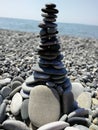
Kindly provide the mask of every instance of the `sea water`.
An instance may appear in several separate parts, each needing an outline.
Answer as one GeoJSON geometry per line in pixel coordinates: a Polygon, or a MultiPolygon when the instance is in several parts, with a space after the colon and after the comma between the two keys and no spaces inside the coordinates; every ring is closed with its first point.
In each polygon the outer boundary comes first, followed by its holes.
{"type": "MultiPolygon", "coordinates": [[[[98,38],[98,26],[90,25],[77,24],[67,23],[57,23],[58,25],[59,34],[62,35],[76,36],[77,38],[77,36],[81,37],[85,37],[98,38]]],[[[38,26],[38,25],[40,22],[41,21],[29,20],[24,19],[8,18],[0,18],[0,29],[5,29],[19,31],[28,32],[32,32],[39,33],[40,29],[38,26]]]]}

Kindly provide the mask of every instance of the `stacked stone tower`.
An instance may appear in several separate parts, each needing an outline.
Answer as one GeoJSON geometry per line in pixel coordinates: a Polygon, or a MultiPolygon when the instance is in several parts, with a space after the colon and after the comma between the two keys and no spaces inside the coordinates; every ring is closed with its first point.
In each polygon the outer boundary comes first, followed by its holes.
{"type": "Polygon", "coordinates": [[[66,69],[63,64],[62,62],[63,56],[61,53],[60,44],[61,44],[58,39],[57,36],[58,33],[56,21],[58,11],[55,4],[47,4],[46,3],[45,8],[42,8],[42,12],[43,22],[39,24],[40,29],[41,27],[40,34],[40,38],[41,40],[39,45],[37,49],[37,52],[39,56],[39,60],[37,64],[34,66],[33,67],[33,75],[26,79],[25,83],[22,86],[22,90],[21,92],[23,93],[24,97],[28,96],[33,86],[42,84],[45,85],[50,86],[48,87],[53,87],[59,90],[60,94],[64,89],[64,92],[66,88],[70,87],[70,82],[66,75],[67,73],[66,69]]]}

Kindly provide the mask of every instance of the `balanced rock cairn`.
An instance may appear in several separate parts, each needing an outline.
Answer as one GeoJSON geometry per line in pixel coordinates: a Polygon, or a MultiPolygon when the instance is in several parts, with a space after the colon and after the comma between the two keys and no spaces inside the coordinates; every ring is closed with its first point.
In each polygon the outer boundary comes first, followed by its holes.
{"type": "Polygon", "coordinates": [[[65,89],[71,86],[70,81],[66,76],[67,72],[62,62],[63,56],[60,52],[60,43],[57,37],[58,32],[57,29],[57,24],[55,23],[57,16],[58,11],[55,7],[57,6],[54,4],[46,4],[46,7],[44,8],[42,8],[42,12],[45,12],[42,14],[43,20],[43,22],[39,24],[39,26],[41,29],[40,33],[40,37],[41,41],[38,48],[37,47],[38,56],[39,54],[39,59],[38,64],[36,64],[33,68],[34,72],[33,73],[30,77],[26,79],[25,83],[23,84],[21,93],[23,94],[23,97],[28,98],[30,92],[33,86],[38,85],[47,85],[47,86],[56,88],[60,95],[61,95],[64,90],[65,92],[65,89]]]}

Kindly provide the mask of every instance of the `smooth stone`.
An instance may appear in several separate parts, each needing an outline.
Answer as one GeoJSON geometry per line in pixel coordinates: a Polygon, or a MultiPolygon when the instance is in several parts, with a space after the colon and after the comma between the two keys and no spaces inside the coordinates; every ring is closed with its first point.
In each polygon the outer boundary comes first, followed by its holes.
{"type": "Polygon", "coordinates": [[[94,111],[93,110],[92,116],[93,118],[98,117],[98,109],[94,111]]]}
{"type": "Polygon", "coordinates": [[[20,121],[16,120],[9,119],[9,120],[4,121],[2,125],[5,130],[30,130],[26,125],[26,124],[20,121]]]}
{"type": "Polygon", "coordinates": [[[11,112],[14,114],[12,115],[16,115],[15,116],[19,114],[22,104],[22,100],[23,100],[21,95],[19,94],[21,93],[16,93],[13,97],[11,103],[10,108],[11,106],[11,112]]]}
{"type": "Polygon", "coordinates": [[[55,68],[58,69],[66,68],[65,67],[63,63],[61,63],[57,65],[52,66],[55,68]]]}
{"type": "Polygon", "coordinates": [[[42,8],[42,10],[41,8],[42,12],[46,13],[50,14],[48,13],[57,14],[59,11],[57,9],[51,8],[42,8]]]}
{"type": "Polygon", "coordinates": [[[64,76],[64,78],[56,80],[54,80],[54,83],[59,84],[61,84],[65,82],[66,78],[64,76]]]}
{"type": "Polygon", "coordinates": [[[44,125],[37,129],[38,130],[59,130],[64,129],[64,128],[69,126],[70,125],[66,122],[62,121],[58,121],[50,123],[44,125]]]}
{"type": "Polygon", "coordinates": [[[19,93],[22,87],[20,86],[18,87],[13,90],[12,91],[9,95],[9,98],[12,98],[18,91],[19,93]]]}
{"type": "Polygon", "coordinates": [[[94,98],[92,98],[92,102],[94,105],[98,105],[98,99],[94,98]]]}
{"type": "Polygon", "coordinates": [[[38,53],[39,55],[46,56],[51,56],[52,59],[52,56],[56,56],[60,54],[60,51],[57,51],[53,50],[55,51],[51,50],[44,50],[41,48],[42,49],[41,51],[39,47],[38,53]]]}
{"type": "Polygon", "coordinates": [[[0,106],[0,123],[1,123],[5,120],[6,116],[6,111],[7,103],[3,101],[1,105],[0,106]]]}
{"type": "Polygon", "coordinates": [[[29,94],[24,91],[23,90],[22,88],[20,92],[21,96],[25,99],[28,99],[29,98],[29,94]]]}
{"type": "Polygon", "coordinates": [[[93,123],[96,125],[98,125],[98,117],[96,117],[95,119],[94,117],[93,123]]]}
{"type": "Polygon", "coordinates": [[[73,82],[71,83],[72,85],[72,92],[74,96],[75,101],[79,95],[84,91],[84,88],[81,83],[77,82],[73,82]]]}
{"type": "Polygon", "coordinates": [[[35,79],[33,74],[27,78],[25,82],[27,85],[32,85],[33,87],[33,83],[35,83],[41,80],[39,79],[35,79]]]}
{"type": "Polygon", "coordinates": [[[91,127],[90,125],[89,130],[98,130],[98,125],[91,124],[91,127]]]}
{"type": "Polygon", "coordinates": [[[49,79],[50,77],[51,76],[46,74],[40,73],[35,71],[33,74],[35,78],[45,79],[49,79]]]}
{"type": "Polygon", "coordinates": [[[10,87],[6,86],[7,87],[3,87],[1,90],[1,94],[3,97],[4,98],[5,98],[11,93],[12,89],[10,87]]]}
{"type": "Polygon", "coordinates": [[[80,129],[78,130],[89,130],[89,128],[82,125],[77,125],[73,127],[80,129]]]}
{"type": "Polygon", "coordinates": [[[57,24],[48,22],[43,22],[39,24],[39,27],[42,28],[53,28],[57,27],[57,24]]]}
{"type": "Polygon", "coordinates": [[[31,90],[29,101],[29,117],[31,121],[31,122],[34,126],[39,127],[47,123],[54,122],[52,121],[57,121],[59,119],[60,115],[60,99],[58,94],[56,90],[53,88],[50,89],[50,88],[44,85],[39,85],[35,87],[31,90]]]}
{"type": "Polygon", "coordinates": [[[28,107],[29,99],[25,99],[22,104],[21,109],[21,116],[23,120],[25,120],[29,118],[28,111],[28,107]]]}
{"type": "Polygon", "coordinates": [[[69,118],[67,122],[72,126],[76,124],[81,125],[83,125],[89,127],[91,123],[89,119],[88,118],[78,117],[71,117],[73,118],[69,118]]]}
{"type": "Polygon", "coordinates": [[[44,18],[43,21],[48,22],[55,22],[57,20],[54,18],[44,18]]]}
{"type": "Polygon", "coordinates": [[[67,127],[63,130],[80,130],[78,128],[72,127],[67,127]]]}
{"type": "Polygon", "coordinates": [[[24,81],[24,79],[22,77],[18,76],[14,78],[13,81],[20,81],[22,84],[24,81]]]}
{"type": "Polygon", "coordinates": [[[55,75],[54,75],[50,77],[54,80],[58,80],[61,79],[65,77],[66,79],[66,76],[64,75],[59,76],[55,75]]]}
{"type": "Polygon", "coordinates": [[[50,4],[46,4],[44,5],[48,8],[55,8],[56,6],[56,4],[52,3],[48,3],[50,4]]]}
{"type": "Polygon", "coordinates": [[[60,62],[55,60],[51,61],[51,62],[47,60],[41,59],[39,61],[40,64],[47,65],[56,65],[60,64],[60,62]]]}
{"type": "Polygon", "coordinates": [[[53,50],[58,51],[59,50],[60,52],[60,44],[57,43],[53,45],[41,44],[40,43],[40,47],[48,51],[49,50],[55,51],[53,50]]]}
{"type": "Polygon", "coordinates": [[[22,87],[23,91],[29,94],[33,87],[33,84],[32,86],[26,85],[26,83],[25,81],[22,85],[22,87]]]}
{"type": "Polygon", "coordinates": [[[67,114],[66,114],[62,115],[62,117],[58,120],[61,121],[66,121],[68,118],[67,114]]]}
{"type": "Polygon", "coordinates": [[[87,92],[82,92],[78,97],[77,99],[77,103],[79,107],[84,108],[90,109],[91,107],[91,93],[87,92]],[[84,99],[85,99],[85,100],[84,101],[84,99]]]}
{"type": "Polygon", "coordinates": [[[39,72],[52,75],[62,75],[67,74],[67,72],[65,68],[61,69],[54,69],[51,67],[46,68],[42,67],[38,66],[40,65],[35,65],[34,67],[33,65],[33,70],[39,72]]]}
{"type": "Polygon", "coordinates": [[[77,117],[83,117],[88,115],[89,113],[89,111],[87,109],[83,108],[79,108],[69,114],[68,117],[68,118],[77,117]]]}
{"type": "Polygon", "coordinates": [[[73,106],[74,102],[74,98],[73,95],[71,91],[66,91],[66,89],[62,96],[62,104],[63,112],[64,114],[68,114],[74,110],[74,104],[73,106]]]}
{"type": "Polygon", "coordinates": [[[50,14],[45,13],[41,14],[42,17],[49,18],[56,18],[58,17],[54,14],[50,14]]]}
{"type": "Polygon", "coordinates": [[[1,94],[0,96],[0,106],[2,104],[3,100],[3,98],[1,94]]]}
{"type": "MultiPolygon", "coordinates": [[[[42,44],[42,40],[40,44],[39,43],[40,47],[49,47],[50,46],[52,48],[52,46],[57,46],[58,45],[59,46],[60,44],[61,43],[56,40],[54,41],[49,41],[49,39],[47,39],[47,41],[43,43],[42,44]]],[[[57,50],[59,47],[56,47],[56,51],[57,50]]],[[[50,49],[53,50],[54,50],[54,49],[50,49]]]]}
{"type": "MultiPolygon", "coordinates": [[[[66,79],[62,86],[65,91],[67,90],[70,91],[72,90],[72,86],[69,78],[67,76],[66,79]]],[[[73,93],[72,92],[72,94],[73,94],[73,93]]]]}
{"type": "Polygon", "coordinates": [[[55,83],[53,82],[48,81],[47,80],[46,85],[50,87],[55,87],[55,83]]]}
{"type": "Polygon", "coordinates": [[[57,55],[51,55],[53,56],[49,55],[45,56],[47,55],[40,55],[40,58],[42,58],[46,60],[52,60],[56,59],[57,55]]]}
{"type": "Polygon", "coordinates": [[[23,84],[19,81],[13,81],[11,84],[11,86],[12,90],[13,90],[18,87],[22,85],[23,84]]]}
{"type": "Polygon", "coordinates": [[[10,78],[6,78],[4,79],[0,79],[0,85],[3,86],[8,84],[12,81],[11,80],[10,78]]]}

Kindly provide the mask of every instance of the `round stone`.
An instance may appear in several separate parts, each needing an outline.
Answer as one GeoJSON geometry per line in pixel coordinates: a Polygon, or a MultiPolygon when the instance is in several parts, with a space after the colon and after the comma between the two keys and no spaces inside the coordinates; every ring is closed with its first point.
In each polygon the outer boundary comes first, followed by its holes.
{"type": "Polygon", "coordinates": [[[13,90],[19,86],[21,86],[23,84],[19,81],[13,81],[11,84],[11,86],[12,90],[13,90]]]}
{"type": "Polygon", "coordinates": [[[31,90],[29,102],[29,117],[31,121],[34,126],[39,127],[47,123],[54,122],[52,121],[57,121],[59,119],[60,115],[60,99],[58,94],[56,90],[52,88],[51,89],[48,87],[44,85],[39,85],[37,86],[36,86],[31,90]]]}
{"type": "Polygon", "coordinates": [[[49,13],[53,14],[57,14],[59,11],[57,9],[49,8],[42,8],[42,10],[41,8],[42,12],[46,13],[50,14],[49,13]]]}
{"type": "Polygon", "coordinates": [[[25,99],[22,104],[21,109],[21,116],[23,120],[27,120],[29,118],[28,111],[28,107],[29,99],[25,99]]]}
{"type": "Polygon", "coordinates": [[[11,94],[12,89],[10,87],[6,86],[5,88],[4,86],[1,90],[1,96],[2,94],[3,98],[7,98],[5,97],[9,96],[10,92],[11,94]]]}
{"type": "Polygon", "coordinates": [[[13,96],[11,104],[10,108],[11,106],[11,111],[13,114],[14,115],[18,115],[22,105],[22,100],[23,100],[21,95],[19,94],[21,93],[17,93],[13,96]]]}
{"type": "Polygon", "coordinates": [[[73,82],[72,85],[72,92],[74,96],[75,101],[79,95],[84,91],[84,88],[81,83],[75,82],[73,82]]]}
{"type": "Polygon", "coordinates": [[[65,128],[69,126],[69,124],[63,121],[58,121],[50,123],[44,125],[37,129],[40,130],[60,130],[65,128]]]}
{"type": "Polygon", "coordinates": [[[18,76],[14,78],[13,81],[20,81],[22,84],[24,81],[24,79],[22,77],[18,76]]]}
{"type": "Polygon", "coordinates": [[[91,93],[87,92],[82,92],[78,97],[77,99],[77,103],[79,107],[84,108],[90,109],[91,107],[91,93]],[[85,100],[84,101],[84,99],[85,99],[85,100]]]}
{"type": "Polygon", "coordinates": [[[9,119],[9,120],[4,121],[2,125],[5,130],[30,130],[26,125],[26,124],[20,121],[16,120],[9,119]]]}

